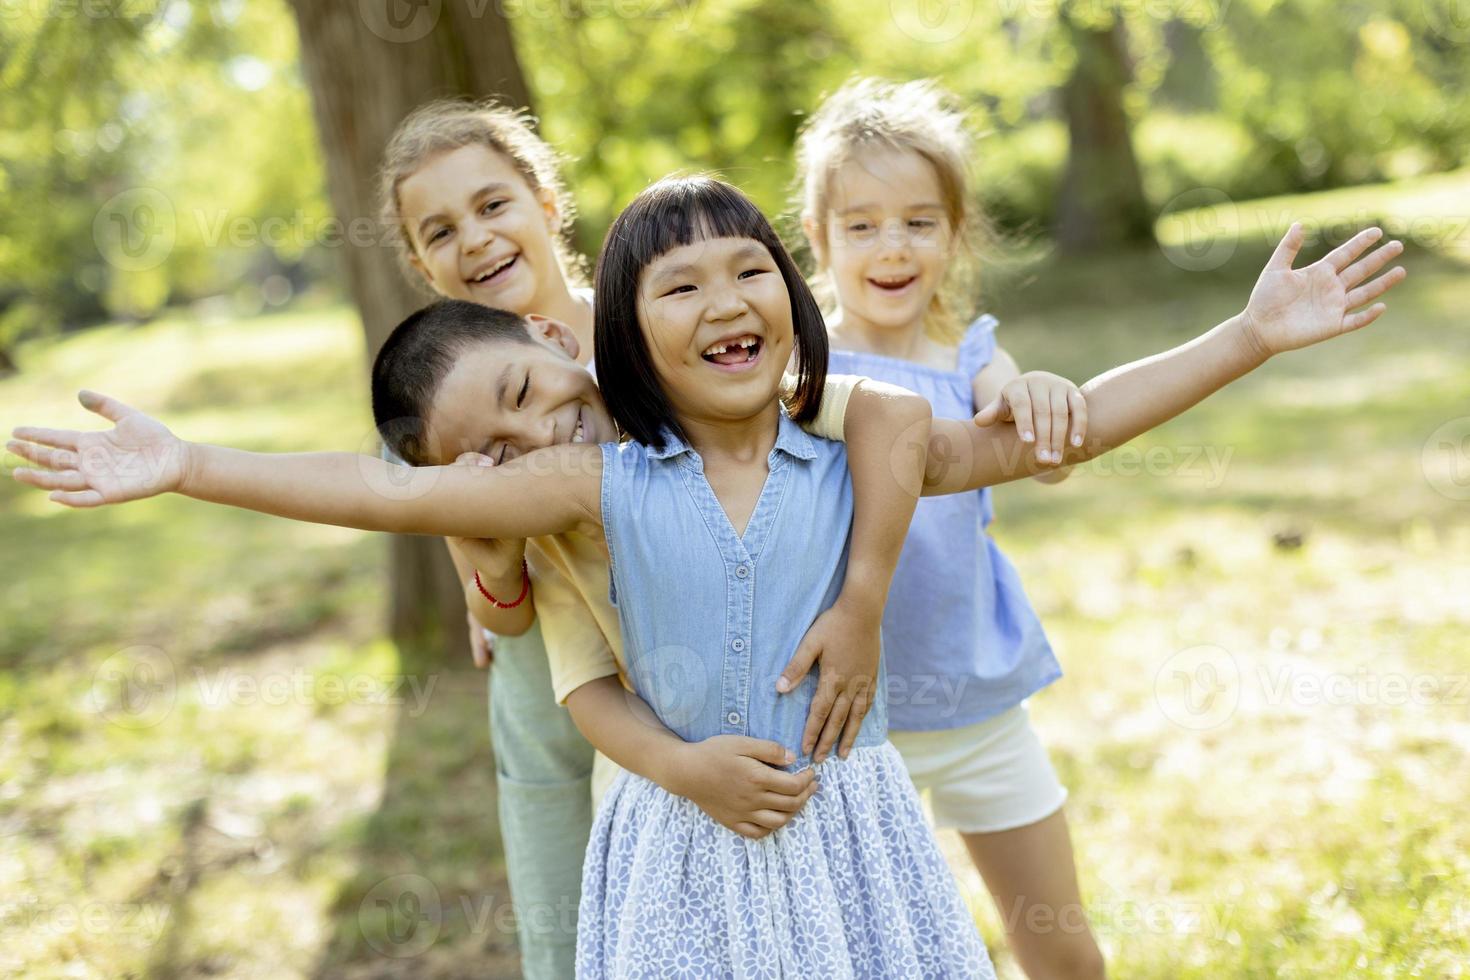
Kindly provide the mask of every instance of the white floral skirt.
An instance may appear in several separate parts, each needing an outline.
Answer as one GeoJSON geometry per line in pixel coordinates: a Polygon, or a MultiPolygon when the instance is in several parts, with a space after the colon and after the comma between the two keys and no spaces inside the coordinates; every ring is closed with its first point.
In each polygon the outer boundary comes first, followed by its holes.
{"type": "Polygon", "coordinates": [[[690,801],[670,794],[648,780],[624,771],[613,783],[595,820],[584,866],[577,949],[577,977],[592,980],[752,978],[993,978],[993,971],[971,915],[932,834],[897,750],[887,743],[853,750],[847,761],[833,757],[819,766],[821,789],[788,825],[756,842],[721,827],[690,801]]]}

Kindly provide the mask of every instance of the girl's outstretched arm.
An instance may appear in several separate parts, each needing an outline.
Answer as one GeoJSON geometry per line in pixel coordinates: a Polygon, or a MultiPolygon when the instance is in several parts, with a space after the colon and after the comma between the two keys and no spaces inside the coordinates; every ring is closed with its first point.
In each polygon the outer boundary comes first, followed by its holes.
{"type": "MultiPolygon", "coordinates": [[[[1069,440],[1060,463],[1073,464],[1098,456],[1176,416],[1279,353],[1309,346],[1370,325],[1385,311],[1385,305],[1375,301],[1407,276],[1402,266],[1377,275],[1403,248],[1396,240],[1365,255],[1382,234],[1379,228],[1366,229],[1309,267],[1291,268],[1304,239],[1299,223],[1291,225],[1255,285],[1245,310],[1195,339],[1166,352],[1118,367],[1087,382],[1081,389],[1086,402],[1087,438],[1079,444],[1069,440]]],[[[993,427],[1004,411],[999,400],[983,408],[972,423],[935,419],[924,494],[961,492],[1030,476],[1045,469],[1014,426],[993,427]]]]}
{"type": "Polygon", "coordinates": [[[111,430],[96,432],[25,427],[17,428],[7,448],[44,469],[17,468],[15,479],[51,491],[50,499],[72,507],[89,507],[129,501],[170,492],[304,521],[382,531],[464,537],[519,538],[563,532],[584,523],[600,524],[601,450],[596,446],[566,445],[547,448],[494,468],[472,466],[402,467],[375,457],[349,453],[262,454],[182,441],[158,421],[103,394],[80,392],[82,406],[116,423],[111,430]]]}

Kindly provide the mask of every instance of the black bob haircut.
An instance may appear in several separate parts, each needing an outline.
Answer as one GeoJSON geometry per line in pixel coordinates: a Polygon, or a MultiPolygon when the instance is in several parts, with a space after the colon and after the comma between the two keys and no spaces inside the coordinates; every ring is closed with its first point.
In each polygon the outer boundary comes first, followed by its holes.
{"type": "Polygon", "coordinates": [[[431,304],[409,315],[394,329],[377,354],[371,371],[371,399],[375,426],[387,447],[404,461],[414,466],[430,463],[432,437],[427,423],[436,394],[460,355],[471,345],[488,342],[533,344],[523,317],[506,311],[457,300],[445,300],[431,304]]]}
{"type": "Polygon", "coordinates": [[[800,423],[815,419],[825,381],[829,346],[824,319],[817,301],[768,220],[750,199],[734,186],[709,176],[667,177],[644,190],[623,210],[610,228],[595,270],[595,355],[604,402],[621,430],[639,442],[658,449],[665,446],[664,429],[684,438],[654,367],[637,318],[639,281],[645,268],[660,255],[697,241],[723,237],[753,239],[766,247],[784,279],[792,304],[797,379],[794,394],[786,400],[792,419],[800,423]]]}

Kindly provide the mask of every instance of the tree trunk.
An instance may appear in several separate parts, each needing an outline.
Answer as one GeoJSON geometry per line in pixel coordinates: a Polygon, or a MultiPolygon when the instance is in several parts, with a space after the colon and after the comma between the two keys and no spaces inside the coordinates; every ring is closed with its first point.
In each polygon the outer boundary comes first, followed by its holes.
{"type": "Polygon", "coordinates": [[[1121,18],[1115,16],[1111,25],[1102,29],[1076,23],[1064,4],[1060,17],[1076,51],[1076,65],[1061,94],[1069,132],[1069,154],[1057,207],[1055,235],[1060,249],[1072,253],[1095,251],[1114,246],[1153,243],[1153,214],[1144,195],[1141,178],[1131,141],[1130,124],[1123,102],[1123,90],[1130,76],[1125,30],[1121,18]]]}
{"type": "MultiPolygon", "coordinates": [[[[496,4],[477,0],[290,0],[300,35],[301,59],[325,156],[330,201],[345,233],[343,255],[351,296],[360,313],[370,361],[396,323],[423,302],[397,266],[393,249],[377,223],[376,177],[382,154],[395,127],[413,108],[435,97],[496,95],[512,106],[530,106],[529,94],[514,51],[510,28],[496,4]]],[[[391,634],[402,649],[425,652],[448,645],[462,653],[466,638],[461,588],[442,542],[424,536],[393,536],[391,548],[391,634]]]]}

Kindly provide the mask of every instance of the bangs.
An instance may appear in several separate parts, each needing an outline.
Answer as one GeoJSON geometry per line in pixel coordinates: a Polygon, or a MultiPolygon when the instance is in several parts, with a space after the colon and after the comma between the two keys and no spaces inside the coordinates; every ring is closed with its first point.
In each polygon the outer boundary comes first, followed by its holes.
{"type": "Polygon", "coordinates": [[[646,445],[663,448],[666,431],[684,437],[655,367],[638,321],[638,293],[642,274],[652,262],[675,249],[716,238],[736,238],[754,241],[767,248],[786,285],[791,300],[797,381],[787,406],[792,419],[800,423],[815,418],[825,380],[828,345],[821,311],[793,260],[761,210],[737,188],[708,176],[666,178],[639,194],[612,223],[597,263],[594,314],[594,346],[600,386],[609,412],[624,434],[646,445]]]}
{"type": "Polygon", "coordinates": [[[659,257],[680,247],[715,238],[746,238],[758,241],[774,254],[781,246],[769,222],[749,198],[730,185],[704,176],[662,182],[640,195],[626,210],[625,268],[630,267],[638,274],[659,257]]]}

